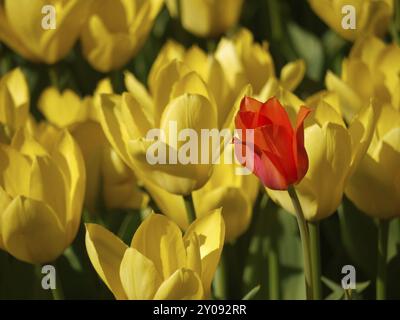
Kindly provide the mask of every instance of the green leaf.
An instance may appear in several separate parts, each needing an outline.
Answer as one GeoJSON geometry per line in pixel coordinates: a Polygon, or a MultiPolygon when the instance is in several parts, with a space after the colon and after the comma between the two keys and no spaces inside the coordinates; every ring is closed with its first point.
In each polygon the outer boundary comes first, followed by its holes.
{"type": "Polygon", "coordinates": [[[303,267],[303,261],[301,244],[295,217],[277,206],[271,201],[269,201],[265,210],[258,215],[255,230],[249,246],[249,254],[244,271],[243,278],[245,293],[258,284],[262,285],[256,298],[264,299],[271,298],[269,291],[271,282],[278,281],[279,291],[279,298],[284,299],[305,299],[305,285],[303,267]],[[268,269],[271,250],[278,250],[278,270],[277,279],[269,279],[269,274],[268,269]]]}
{"type": "Polygon", "coordinates": [[[292,43],[293,47],[299,56],[305,60],[307,69],[307,76],[313,80],[318,81],[322,79],[324,72],[324,65],[325,61],[324,50],[320,39],[313,34],[296,24],[292,22],[288,24],[288,31],[290,39],[292,43]]]}
{"type": "Polygon", "coordinates": [[[376,274],[377,238],[377,227],[372,219],[357,209],[349,200],[345,198],[338,210],[343,244],[348,254],[356,265],[361,268],[361,270],[367,274],[369,279],[374,279],[376,274]]]}
{"type": "Polygon", "coordinates": [[[258,285],[251,290],[244,296],[242,300],[253,300],[253,299],[257,294],[259,291],[261,287],[262,286],[258,285]]]}

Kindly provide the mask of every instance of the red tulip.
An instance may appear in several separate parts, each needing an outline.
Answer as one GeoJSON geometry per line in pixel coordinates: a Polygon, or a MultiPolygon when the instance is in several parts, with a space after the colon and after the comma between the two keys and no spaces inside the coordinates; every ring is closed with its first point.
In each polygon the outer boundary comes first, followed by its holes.
{"type": "Polygon", "coordinates": [[[312,110],[302,106],[298,114],[295,128],[293,128],[290,121],[287,113],[280,103],[278,99],[274,97],[263,103],[249,97],[245,97],[241,102],[240,109],[235,119],[236,128],[243,131],[240,139],[234,139],[236,156],[240,159],[244,157],[252,160],[253,165],[249,165],[248,161],[244,161],[242,164],[252,171],[255,175],[259,177],[265,186],[271,189],[278,190],[287,190],[290,185],[298,183],[305,175],[308,169],[308,157],[304,145],[304,120],[312,110]],[[254,129],[254,141],[246,141],[245,129],[254,129]]]}

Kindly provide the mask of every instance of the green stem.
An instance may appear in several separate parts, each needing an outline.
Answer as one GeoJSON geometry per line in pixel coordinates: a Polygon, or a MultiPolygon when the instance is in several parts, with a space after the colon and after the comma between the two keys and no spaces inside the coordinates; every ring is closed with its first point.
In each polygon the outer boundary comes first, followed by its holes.
{"type": "Polygon", "coordinates": [[[188,195],[183,197],[184,199],[189,224],[190,224],[195,221],[196,217],[196,215],[193,201],[192,194],[190,194],[188,195]]]}
{"type": "Polygon", "coordinates": [[[385,220],[381,219],[378,226],[378,245],[377,268],[376,291],[376,300],[386,300],[386,267],[388,246],[389,224],[389,220],[385,220]]]}
{"type": "Polygon", "coordinates": [[[61,282],[59,275],[59,271],[57,268],[56,273],[56,288],[50,291],[52,291],[53,300],[64,300],[64,294],[61,282]]]}
{"type": "Polygon", "coordinates": [[[319,222],[308,222],[308,226],[310,238],[310,244],[311,264],[312,274],[313,296],[313,300],[322,300],[321,272],[321,268],[320,249],[320,237],[319,222]]]}
{"type": "Polygon", "coordinates": [[[227,269],[226,260],[226,254],[225,250],[223,250],[217,270],[215,276],[213,285],[214,287],[214,294],[217,300],[223,300],[227,299],[227,272],[226,267],[227,269]]]}
{"type": "Polygon", "coordinates": [[[352,300],[352,289],[344,289],[345,296],[345,300],[352,300]]]}
{"type": "Polygon", "coordinates": [[[279,260],[277,246],[275,242],[276,241],[272,241],[270,249],[268,252],[268,265],[269,299],[272,300],[278,300],[280,296],[279,279],[279,260]]]}
{"type": "Polygon", "coordinates": [[[310,243],[308,229],[306,221],[296,192],[293,186],[288,187],[288,192],[294,207],[297,219],[300,234],[303,253],[304,267],[305,280],[306,290],[306,295],[308,300],[313,300],[312,291],[312,279],[311,264],[310,243]]]}

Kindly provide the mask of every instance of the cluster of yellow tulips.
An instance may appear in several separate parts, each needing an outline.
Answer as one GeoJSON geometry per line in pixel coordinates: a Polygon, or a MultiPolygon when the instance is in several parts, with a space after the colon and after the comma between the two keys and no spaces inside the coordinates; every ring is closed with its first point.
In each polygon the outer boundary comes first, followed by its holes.
{"type": "MultiPolygon", "coordinates": [[[[2,73],[0,84],[0,249],[18,260],[35,265],[52,264],[76,249],[73,244],[84,241],[85,253],[98,276],[116,299],[195,299],[228,298],[227,287],[242,280],[227,277],[225,248],[236,250],[246,237],[252,239],[258,215],[271,215],[264,204],[267,199],[297,217],[303,249],[301,276],[306,278],[307,299],[323,299],[319,226],[343,209],[343,197],[349,199],[357,210],[378,220],[378,235],[377,252],[376,285],[377,299],[385,299],[387,290],[386,270],[389,230],[389,224],[400,217],[400,53],[399,34],[395,24],[396,0],[309,0],[303,2],[341,38],[350,41],[339,71],[327,71],[322,84],[310,94],[302,85],[308,67],[301,57],[294,56],[278,66],[274,62],[276,47],[270,48],[268,41],[260,43],[249,28],[239,26],[239,18],[249,2],[242,0],[5,0],[0,2],[0,69],[2,73]],[[149,163],[147,153],[153,142],[148,139],[148,131],[159,129],[171,135],[170,122],[178,124],[176,130],[190,129],[199,137],[203,129],[233,132],[238,123],[256,131],[256,167],[253,174],[237,175],[240,163],[208,160],[203,163],[149,163]],[[91,92],[82,92],[48,82],[38,92],[33,90],[27,65],[48,69],[72,55],[82,56],[98,74],[91,92]],[[146,82],[127,66],[140,52],[164,15],[197,41],[184,46],[171,36],[160,45],[146,75],[146,82]],[[136,216],[139,221],[127,234],[116,232],[112,222],[115,210],[122,210],[127,217],[136,216]],[[345,30],[342,25],[342,6],[351,4],[357,12],[357,29],[345,30]],[[48,30],[41,27],[43,5],[55,6],[57,28],[48,30]],[[286,188],[280,187],[293,169],[286,161],[293,154],[297,175],[286,188]],[[3,67],[6,54],[17,54],[16,63],[3,67]],[[287,129],[286,118],[292,123],[304,110],[308,110],[292,129],[287,129]],[[122,90],[118,89],[112,77],[119,72],[122,90]],[[211,39],[204,47],[202,38],[211,39]],[[386,35],[393,28],[392,37],[386,35]]],[[[184,140],[174,145],[167,139],[160,142],[168,150],[182,148],[184,140]]],[[[279,280],[279,272],[269,270],[268,286],[279,280]]],[[[237,143],[232,140],[223,146],[230,153],[237,153],[237,143]]],[[[250,295],[261,297],[255,288],[250,295]]],[[[246,255],[252,250],[247,242],[246,255]]],[[[343,296],[352,296],[344,289],[343,296]]]]}

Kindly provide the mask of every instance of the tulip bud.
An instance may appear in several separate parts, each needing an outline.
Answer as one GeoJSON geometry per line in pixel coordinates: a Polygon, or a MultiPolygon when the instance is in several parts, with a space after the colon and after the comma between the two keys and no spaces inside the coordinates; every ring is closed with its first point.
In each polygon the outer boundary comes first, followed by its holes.
{"type": "Polygon", "coordinates": [[[183,28],[196,35],[202,37],[213,37],[218,36],[224,33],[229,29],[236,25],[240,17],[243,0],[166,0],[167,6],[170,12],[171,16],[180,18],[183,28]]]}
{"type": "Polygon", "coordinates": [[[2,77],[0,81],[0,142],[9,143],[17,130],[25,125],[28,119],[29,111],[29,91],[25,77],[19,68],[17,68],[9,72],[2,77]]]}
{"type": "Polygon", "coordinates": [[[112,0],[95,1],[91,8],[91,14],[84,25],[81,38],[84,56],[95,69],[101,72],[107,72],[121,68],[124,65],[138,52],[144,43],[163,4],[163,0],[149,0],[145,1],[135,0],[130,1],[112,0]]]}
{"type": "Polygon", "coordinates": [[[344,38],[348,40],[353,41],[363,35],[369,34],[382,35],[386,32],[392,16],[394,4],[392,0],[350,0],[346,1],[338,0],[308,0],[312,9],[327,25],[344,38]]]}
{"type": "Polygon", "coordinates": [[[0,6],[0,39],[14,50],[20,54],[25,58],[37,62],[44,62],[48,64],[53,64],[65,57],[69,52],[75,43],[79,36],[83,23],[87,18],[92,0],[83,1],[77,0],[64,1],[62,0],[38,0],[34,1],[28,0],[15,1],[11,0],[4,0],[0,6]],[[43,28],[43,19],[47,19],[42,10],[45,5],[54,7],[55,13],[55,28],[43,28]]]}

